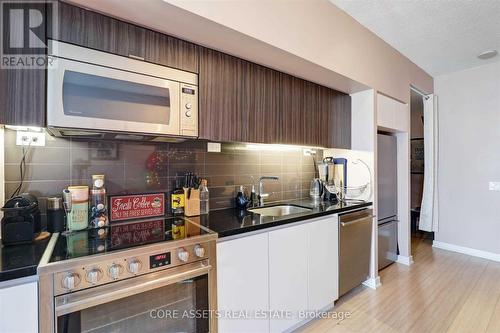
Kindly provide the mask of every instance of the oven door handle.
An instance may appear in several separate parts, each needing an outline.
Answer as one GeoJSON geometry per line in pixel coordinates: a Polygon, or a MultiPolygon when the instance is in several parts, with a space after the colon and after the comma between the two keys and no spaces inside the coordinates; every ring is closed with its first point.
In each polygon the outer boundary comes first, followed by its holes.
{"type": "Polygon", "coordinates": [[[59,296],[55,298],[55,313],[56,317],[102,304],[162,287],[189,279],[208,274],[212,267],[207,260],[197,262],[185,265],[136,277],[129,279],[108,284],[101,286],[64,295],[59,296]]]}

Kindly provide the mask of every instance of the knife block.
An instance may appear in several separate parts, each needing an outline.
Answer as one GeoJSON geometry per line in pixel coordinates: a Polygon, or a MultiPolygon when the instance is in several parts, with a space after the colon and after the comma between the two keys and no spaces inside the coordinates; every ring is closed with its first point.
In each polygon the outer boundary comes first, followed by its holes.
{"type": "Polygon", "coordinates": [[[190,196],[188,199],[189,188],[183,188],[184,190],[185,199],[184,214],[186,216],[195,216],[200,215],[200,191],[197,189],[191,188],[191,191],[190,196]]]}

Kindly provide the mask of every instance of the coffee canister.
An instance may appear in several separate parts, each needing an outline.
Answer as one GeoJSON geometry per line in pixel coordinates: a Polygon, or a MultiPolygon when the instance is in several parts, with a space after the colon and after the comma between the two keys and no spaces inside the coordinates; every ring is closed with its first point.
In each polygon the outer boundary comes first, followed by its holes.
{"type": "Polygon", "coordinates": [[[65,229],[65,214],[61,197],[48,197],[47,200],[47,230],[52,233],[57,232],[63,232],[65,229]]]}
{"type": "Polygon", "coordinates": [[[86,229],[88,227],[89,193],[89,186],[69,186],[68,189],[71,194],[72,204],[72,208],[70,213],[69,213],[67,222],[69,231],[73,231],[86,229]]]}

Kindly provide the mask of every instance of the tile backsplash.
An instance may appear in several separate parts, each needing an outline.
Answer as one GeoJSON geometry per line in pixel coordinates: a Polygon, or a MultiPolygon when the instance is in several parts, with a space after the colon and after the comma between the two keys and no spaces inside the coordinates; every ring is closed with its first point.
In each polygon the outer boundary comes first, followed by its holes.
{"type": "MultiPolygon", "coordinates": [[[[46,134],[46,147],[30,147],[26,157],[26,174],[21,192],[31,192],[40,198],[40,203],[43,210],[45,197],[59,194],[69,185],[91,185],[91,174],[105,174],[108,194],[119,194],[160,191],[169,193],[175,187],[175,179],[186,172],[193,172],[207,179],[210,192],[210,209],[231,208],[239,185],[243,185],[250,191],[251,184],[258,182],[259,177],[265,175],[279,176],[280,180],[276,182],[266,182],[265,191],[271,194],[267,202],[308,197],[310,180],[315,176],[312,156],[304,156],[302,149],[281,151],[271,150],[267,147],[260,149],[254,145],[251,150],[247,150],[245,144],[223,143],[221,153],[207,152],[207,142],[199,140],[192,140],[181,143],[154,143],[119,141],[99,141],[57,138],[46,134]]],[[[19,165],[23,155],[23,148],[15,145],[16,131],[5,130],[5,195],[8,199],[19,184],[20,178],[19,165]]]]}

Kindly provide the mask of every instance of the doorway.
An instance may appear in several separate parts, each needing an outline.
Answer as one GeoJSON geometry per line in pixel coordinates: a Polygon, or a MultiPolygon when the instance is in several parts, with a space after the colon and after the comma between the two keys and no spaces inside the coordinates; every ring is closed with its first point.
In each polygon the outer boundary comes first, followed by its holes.
{"type": "Polygon", "coordinates": [[[424,145],[425,141],[424,132],[424,95],[417,91],[412,89],[410,103],[410,146],[411,166],[410,164],[411,180],[410,184],[411,190],[411,238],[426,239],[434,240],[434,232],[427,232],[419,229],[420,213],[424,183],[424,145]]]}

